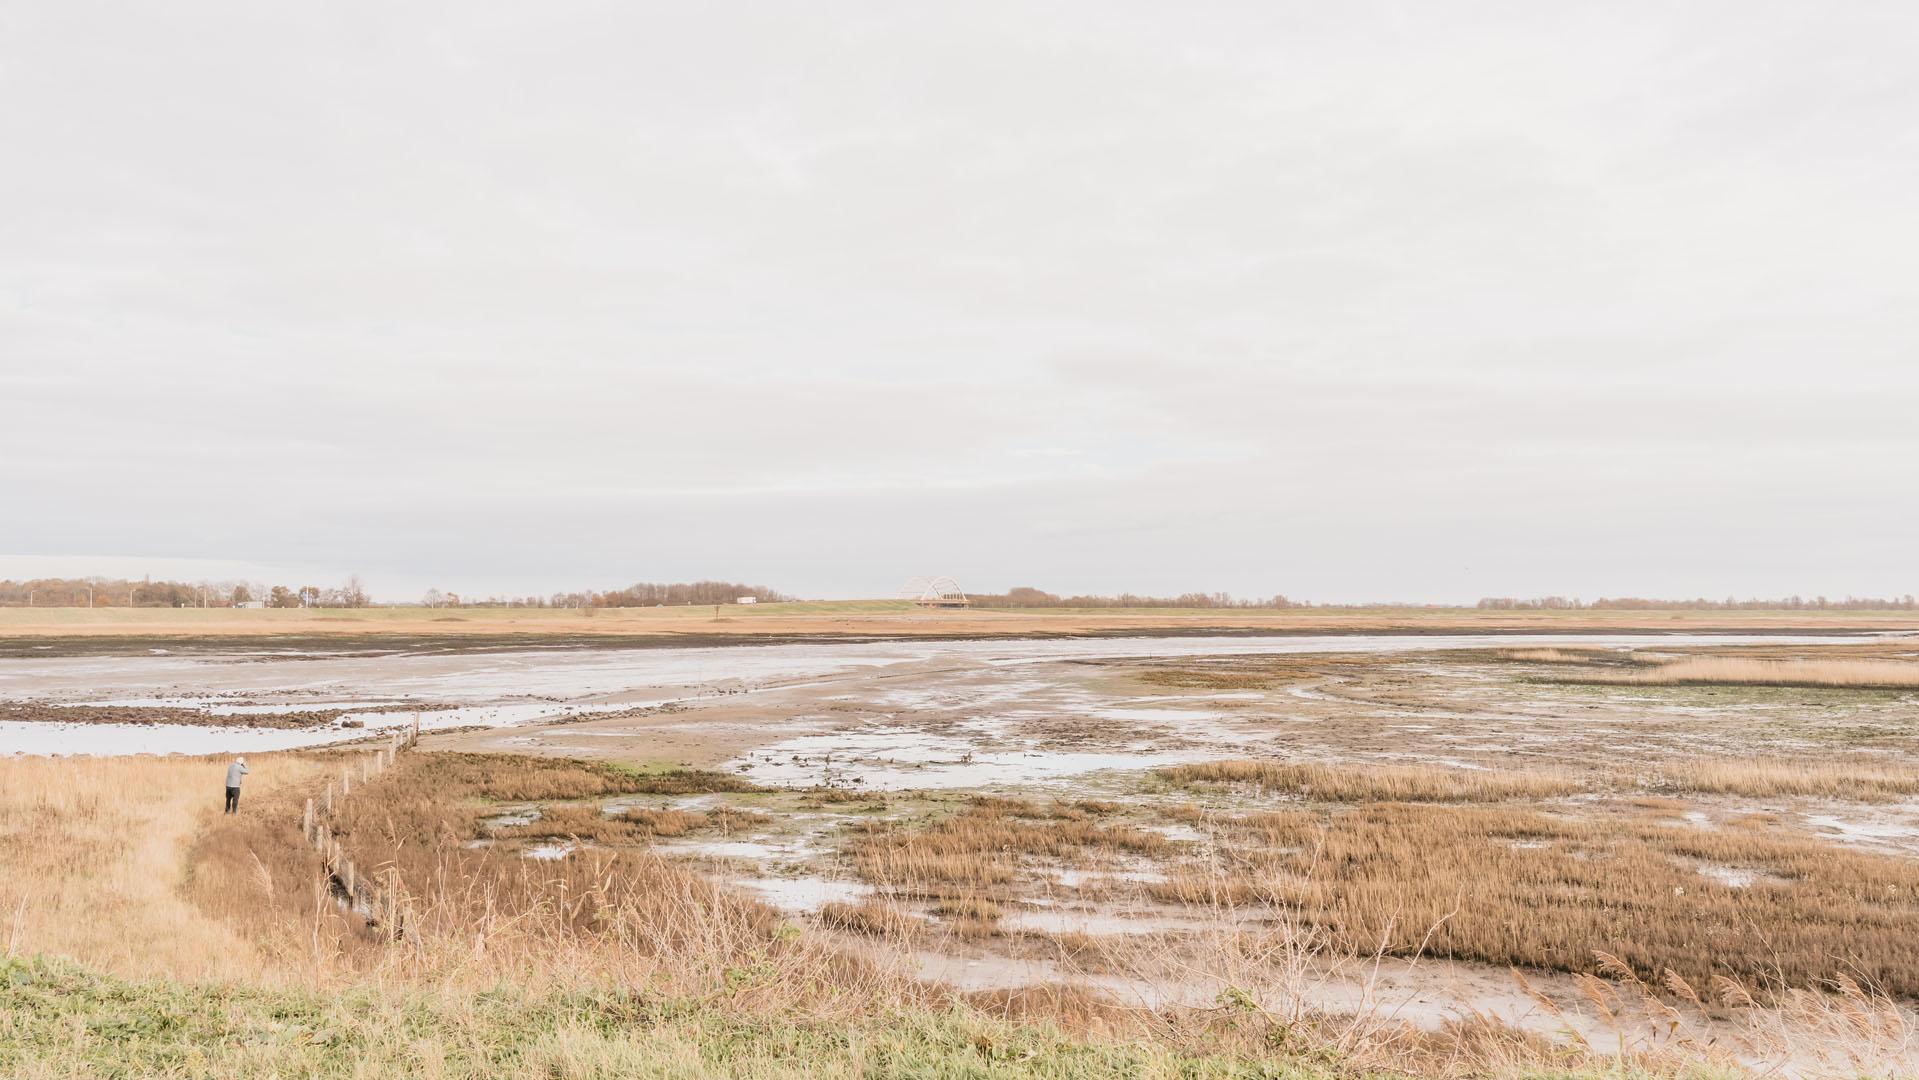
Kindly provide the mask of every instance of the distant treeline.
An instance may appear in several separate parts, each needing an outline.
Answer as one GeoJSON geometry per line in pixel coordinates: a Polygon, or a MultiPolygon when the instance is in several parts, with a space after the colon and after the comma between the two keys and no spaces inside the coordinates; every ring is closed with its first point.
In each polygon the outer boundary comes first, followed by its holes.
{"type": "Polygon", "coordinates": [[[587,606],[608,608],[731,604],[742,598],[752,597],[758,603],[787,602],[797,598],[765,586],[715,581],[701,581],[688,583],[637,583],[622,589],[599,592],[558,594],[551,599],[555,606],[576,607],[587,606]]]}
{"type": "Polygon", "coordinates": [[[968,595],[975,607],[1035,608],[1227,608],[1287,609],[1311,607],[1309,603],[1294,601],[1282,595],[1264,599],[1237,599],[1226,593],[1189,593],[1171,597],[1142,596],[1128,593],[1110,596],[1079,595],[1063,597],[1030,587],[1015,587],[1000,595],[968,595]]]}
{"type": "Polygon", "coordinates": [[[0,606],[75,607],[227,607],[255,603],[270,607],[367,607],[371,601],[358,576],[353,576],[339,587],[268,585],[263,583],[226,580],[193,582],[138,580],[102,577],[37,579],[25,581],[0,580],[0,606]]]}
{"type": "MultiPolygon", "coordinates": [[[[357,574],[339,586],[293,586],[229,580],[161,581],[102,577],[37,579],[25,581],[0,580],[0,607],[187,607],[230,608],[235,606],[361,608],[374,605],[357,574]]],[[[746,596],[763,603],[793,600],[790,596],[764,586],[712,581],[686,583],[640,583],[621,589],[519,597],[490,596],[483,599],[430,588],[419,603],[432,607],[640,607],[730,604],[746,596]]]]}
{"type": "Polygon", "coordinates": [[[1823,596],[1808,598],[1796,596],[1779,599],[1712,599],[1666,600],[1623,597],[1599,599],[1589,603],[1577,599],[1553,596],[1527,599],[1507,598],[1483,598],[1477,603],[1477,608],[1491,610],[1829,610],[1852,611],[1879,610],[1919,610],[1919,602],[1911,593],[1901,597],[1885,599],[1849,597],[1837,601],[1823,596]]]}

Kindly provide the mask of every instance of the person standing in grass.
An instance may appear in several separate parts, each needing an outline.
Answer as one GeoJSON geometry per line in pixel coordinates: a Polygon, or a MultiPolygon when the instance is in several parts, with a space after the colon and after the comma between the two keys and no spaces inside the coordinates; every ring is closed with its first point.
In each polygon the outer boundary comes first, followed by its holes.
{"type": "Polygon", "coordinates": [[[243,757],[236,757],[229,766],[226,775],[226,786],[225,813],[236,814],[242,780],[249,770],[243,757]]]}

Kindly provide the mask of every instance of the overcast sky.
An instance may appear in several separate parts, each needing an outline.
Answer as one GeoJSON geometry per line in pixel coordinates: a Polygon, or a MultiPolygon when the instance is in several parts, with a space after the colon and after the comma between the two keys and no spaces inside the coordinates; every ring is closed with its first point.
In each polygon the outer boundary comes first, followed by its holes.
{"type": "Polygon", "coordinates": [[[120,3],[14,0],[0,5],[0,577],[46,572],[363,574],[382,598],[415,598],[425,587],[521,593],[717,575],[819,596],[889,595],[908,575],[950,573],[972,590],[1217,590],[1329,600],[1472,600],[1483,595],[1919,592],[1919,6],[1911,3],[961,3],[120,3]]]}

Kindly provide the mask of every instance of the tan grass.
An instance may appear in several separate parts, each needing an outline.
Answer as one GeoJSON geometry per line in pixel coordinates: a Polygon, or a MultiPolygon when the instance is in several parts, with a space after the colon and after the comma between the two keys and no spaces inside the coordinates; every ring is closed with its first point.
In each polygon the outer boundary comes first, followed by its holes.
{"type": "Polygon", "coordinates": [[[831,902],[823,905],[819,913],[820,921],[826,926],[857,933],[892,939],[904,939],[919,933],[922,923],[890,902],[871,899],[858,902],[831,902]]]}
{"type": "Polygon", "coordinates": [[[1497,654],[1501,659],[1522,662],[1557,664],[1591,664],[1609,660],[1618,661],[1625,655],[1613,650],[1549,648],[1540,648],[1499,650],[1497,654]]]}
{"type": "Polygon", "coordinates": [[[577,799],[603,795],[624,794],[642,791],[639,775],[602,763],[540,757],[458,753],[434,754],[433,779],[437,794],[448,798],[481,797],[512,802],[577,799]]]}
{"type": "MultiPolygon", "coordinates": [[[[881,999],[902,1005],[939,996],[884,966],[843,953],[823,936],[788,934],[780,914],[683,866],[633,847],[587,847],[552,861],[525,858],[513,847],[466,847],[498,799],[603,787],[601,769],[588,763],[544,761],[535,785],[504,756],[497,788],[471,755],[413,754],[336,806],[329,824],[362,879],[387,882],[397,875],[408,914],[398,928],[383,921],[384,911],[346,908],[336,888],[317,891],[319,862],[299,841],[299,793],[289,793],[254,816],[210,820],[193,852],[193,897],[276,963],[326,980],[370,972],[474,988],[510,976],[520,987],[567,986],[587,980],[697,996],[731,984],[742,1010],[797,1008],[821,1015],[855,1015],[881,999]]],[[[643,827],[589,805],[548,806],[539,836],[575,836],[605,828],[643,841],[643,827]]]]}
{"type": "Polygon", "coordinates": [[[995,901],[979,896],[964,895],[937,900],[932,908],[936,914],[949,918],[962,918],[991,921],[999,919],[1003,913],[1002,907],[995,901]]]}
{"type": "Polygon", "coordinates": [[[1613,673],[1590,673],[1582,676],[1582,681],[1629,685],[1734,685],[1815,688],[1894,689],[1919,689],[1919,664],[1893,660],[1761,659],[1733,657],[1693,657],[1665,663],[1650,669],[1613,673]]]}
{"type": "Polygon", "coordinates": [[[1422,802],[1480,802],[1561,796],[1588,790],[1589,782],[1559,773],[1464,769],[1434,765],[1374,765],[1297,763],[1261,760],[1229,760],[1180,765],[1158,770],[1158,776],[1178,786],[1222,783],[1246,785],[1319,802],[1417,801],[1422,802]]]}
{"type": "Polygon", "coordinates": [[[502,839],[533,840],[576,840],[605,844],[637,841],[654,834],[653,830],[624,816],[608,816],[592,805],[549,805],[544,807],[536,820],[523,825],[504,826],[492,828],[489,835],[502,839]]]}
{"type": "Polygon", "coordinates": [[[425,637],[437,642],[470,638],[480,643],[566,641],[643,636],[657,639],[836,637],[918,637],[1055,635],[1209,628],[1316,632],[1463,631],[1479,629],[1603,632],[1636,628],[1661,630],[1762,628],[1885,629],[1919,628],[1919,618],[1909,611],[1492,610],[1391,607],[1260,609],[1128,609],[926,610],[896,599],[728,606],[718,622],[707,607],[599,609],[588,619],[574,609],[466,608],[450,614],[444,609],[400,607],[337,609],[0,608],[0,638],[272,636],[371,640],[425,637]]]}
{"type": "MultiPolygon", "coordinates": [[[[221,920],[221,907],[207,908],[187,898],[186,853],[198,832],[220,817],[227,759],[127,757],[56,759],[27,757],[0,760],[0,947],[14,954],[46,953],[70,957],[98,969],[129,977],[172,976],[193,979],[263,977],[267,967],[260,953],[221,920]]],[[[277,793],[301,789],[328,768],[305,759],[261,754],[250,759],[252,771],[242,788],[241,819],[254,820],[277,793]]],[[[195,884],[210,897],[251,886],[261,872],[253,859],[243,858],[220,870],[207,869],[195,884]]]]}
{"type": "Polygon", "coordinates": [[[1919,767],[1878,760],[1847,759],[1814,761],[1768,758],[1699,758],[1662,765],[1653,780],[1661,788],[1684,792],[1737,795],[1751,797],[1802,796],[1864,801],[1885,801],[1919,793],[1919,767]]]}
{"type": "Polygon", "coordinates": [[[1122,824],[1101,826],[1076,806],[1056,803],[1044,806],[1019,800],[976,799],[962,812],[920,828],[893,822],[868,822],[850,846],[859,876],[880,884],[910,886],[954,884],[983,888],[1009,883],[1017,878],[1021,856],[1041,857],[1058,862],[1081,858],[1100,850],[1150,855],[1167,850],[1174,843],[1161,833],[1122,824]]]}
{"type": "Polygon", "coordinates": [[[1572,819],[1523,808],[1381,803],[1350,809],[1265,813],[1219,822],[1237,841],[1223,845],[1219,864],[1184,867],[1152,892],[1163,900],[1204,905],[1258,903],[1276,907],[1362,952],[1384,942],[1392,953],[1425,949],[1443,957],[1571,971],[1589,971],[1594,949],[1611,949],[1640,977],[1653,978],[1670,969],[1695,984],[1722,976],[1809,986],[1845,970],[1899,996],[1919,994],[1919,862],[1847,849],[1781,832],[1763,821],[1736,821],[1716,830],[1664,823],[1660,810],[1633,817],[1572,819]],[[1699,866],[1747,867],[1768,879],[1740,889],[1699,873],[1699,866]]]}
{"type": "Polygon", "coordinates": [[[664,837],[677,837],[709,826],[711,820],[706,814],[669,809],[632,808],[624,812],[623,819],[640,831],[650,835],[664,837]]]}

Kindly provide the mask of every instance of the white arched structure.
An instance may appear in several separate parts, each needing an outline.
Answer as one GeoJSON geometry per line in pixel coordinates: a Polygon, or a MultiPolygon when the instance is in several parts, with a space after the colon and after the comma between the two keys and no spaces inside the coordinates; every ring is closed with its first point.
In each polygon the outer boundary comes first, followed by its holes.
{"type": "Polygon", "coordinates": [[[969,606],[970,601],[956,581],[948,575],[933,577],[914,577],[905,583],[898,594],[899,598],[911,600],[919,606],[953,608],[969,606]]]}

